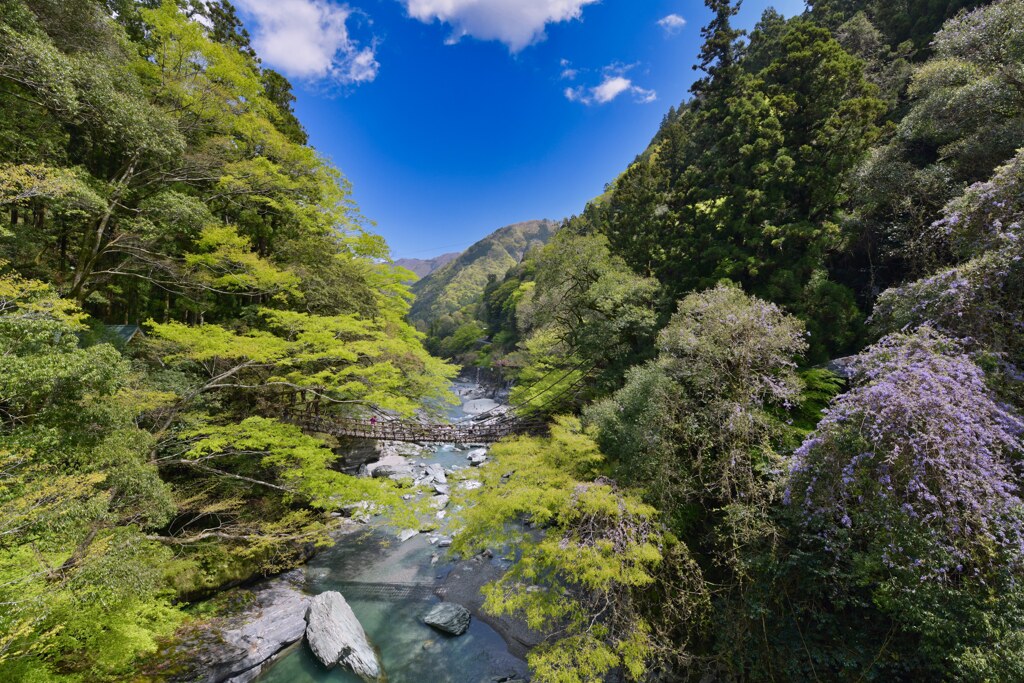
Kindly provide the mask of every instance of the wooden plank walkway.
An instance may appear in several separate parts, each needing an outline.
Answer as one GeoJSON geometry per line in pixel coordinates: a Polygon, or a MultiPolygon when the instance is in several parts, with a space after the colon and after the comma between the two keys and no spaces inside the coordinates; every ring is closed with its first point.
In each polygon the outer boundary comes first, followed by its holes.
{"type": "Polygon", "coordinates": [[[543,423],[506,416],[498,419],[477,423],[468,422],[459,424],[447,423],[430,424],[404,420],[379,419],[375,421],[361,419],[333,417],[329,418],[311,415],[285,416],[283,420],[300,427],[306,431],[317,432],[334,436],[405,442],[475,444],[488,444],[513,435],[536,432],[542,427],[543,423]]]}

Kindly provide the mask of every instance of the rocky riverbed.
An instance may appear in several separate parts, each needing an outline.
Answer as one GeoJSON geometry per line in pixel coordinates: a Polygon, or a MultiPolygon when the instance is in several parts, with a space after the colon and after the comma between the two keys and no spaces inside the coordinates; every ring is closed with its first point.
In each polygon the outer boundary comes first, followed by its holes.
{"type": "MultiPolygon", "coordinates": [[[[241,683],[258,680],[262,683],[357,682],[367,680],[341,666],[330,670],[319,663],[303,640],[310,597],[335,590],[344,597],[380,657],[384,677],[390,682],[473,683],[528,680],[524,653],[540,639],[518,620],[483,614],[480,586],[501,576],[508,564],[489,554],[454,562],[448,555],[453,492],[480,487],[474,468],[487,465],[487,449],[473,445],[379,443],[355,449],[359,463],[340,463],[358,476],[386,477],[405,482],[409,502],[426,501],[428,514],[418,529],[388,529],[368,506],[355,506],[337,518],[336,545],[312,558],[305,567],[242,591],[252,595],[234,615],[213,622],[189,640],[195,666],[177,680],[241,683]],[[466,610],[471,617],[467,625],[455,618],[454,622],[463,635],[451,635],[427,618],[432,612],[452,617],[466,610]]],[[[452,419],[473,419],[468,414],[494,410],[494,399],[473,384],[455,384],[464,405],[451,411],[452,419]]]]}

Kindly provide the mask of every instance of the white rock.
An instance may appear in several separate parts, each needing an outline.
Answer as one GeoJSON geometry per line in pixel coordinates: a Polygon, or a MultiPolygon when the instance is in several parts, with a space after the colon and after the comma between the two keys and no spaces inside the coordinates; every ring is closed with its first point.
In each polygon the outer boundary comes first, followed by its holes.
{"type": "Polygon", "coordinates": [[[432,476],[434,481],[440,484],[448,483],[444,469],[440,464],[434,463],[428,465],[427,466],[427,471],[432,476]]]}
{"type": "Polygon", "coordinates": [[[321,663],[329,668],[341,664],[367,681],[376,682],[382,680],[383,671],[375,651],[369,641],[363,628],[342,595],[334,591],[329,591],[316,596],[311,600],[306,619],[307,624],[305,634],[311,650],[321,663]]]}
{"type": "Polygon", "coordinates": [[[376,462],[367,464],[366,468],[369,475],[376,478],[386,477],[395,478],[412,478],[412,465],[406,458],[396,454],[390,454],[381,458],[376,462]]]}
{"type": "Polygon", "coordinates": [[[215,622],[210,629],[214,636],[207,645],[204,638],[197,651],[189,651],[188,655],[201,661],[205,677],[194,679],[203,683],[215,683],[219,681],[243,681],[255,679],[267,663],[286,646],[302,638],[306,626],[304,618],[311,598],[297,587],[305,581],[301,570],[295,570],[252,589],[253,599],[241,613],[221,624],[215,622]]]}
{"type": "Polygon", "coordinates": [[[419,534],[418,530],[411,529],[405,529],[398,534],[399,541],[403,543],[413,537],[419,534]]]}
{"type": "Polygon", "coordinates": [[[431,507],[438,510],[444,509],[448,505],[449,501],[449,496],[445,495],[439,495],[433,497],[430,502],[431,507]]]}
{"type": "Polygon", "coordinates": [[[379,514],[381,507],[369,501],[358,501],[360,502],[350,504],[343,507],[342,511],[356,521],[361,522],[368,520],[371,516],[379,514]]]}
{"type": "Polygon", "coordinates": [[[481,481],[475,480],[466,480],[461,483],[461,488],[465,490],[473,490],[481,488],[483,485],[481,481]]]}

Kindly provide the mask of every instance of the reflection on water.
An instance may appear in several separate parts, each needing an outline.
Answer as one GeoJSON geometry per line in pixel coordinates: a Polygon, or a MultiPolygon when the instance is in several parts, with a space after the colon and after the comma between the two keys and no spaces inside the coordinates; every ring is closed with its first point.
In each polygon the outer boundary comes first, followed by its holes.
{"type": "MultiPolygon", "coordinates": [[[[511,674],[521,668],[509,655],[501,638],[491,629],[477,620],[473,621],[468,632],[461,637],[450,637],[435,631],[419,620],[435,601],[414,600],[395,602],[352,600],[350,604],[379,651],[390,683],[479,683],[495,676],[511,674]]],[[[328,671],[320,665],[305,646],[301,645],[266,672],[260,680],[280,683],[291,682],[297,683],[326,681],[360,683],[358,676],[338,668],[328,671]]]]}
{"type": "MultiPolygon", "coordinates": [[[[379,652],[390,683],[480,683],[523,672],[525,665],[510,654],[502,638],[492,628],[474,618],[467,633],[458,637],[447,636],[422,623],[422,618],[438,600],[432,590],[451,568],[441,550],[430,544],[428,534],[421,534],[401,544],[390,530],[372,528],[363,533],[344,537],[332,548],[317,555],[306,567],[307,589],[312,594],[335,589],[343,594],[379,652]],[[433,554],[441,554],[440,561],[432,565],[433,554]]],[[[258,678],[261,683],[360,683],[359,677],[339,668],[328,671],[321,666],[304,644],[300,644],[258,678]]],[[[452,451],[450,446],[413,459],[425,462],[440,462],[444,467],[466,466],[466,451],[452,451]]],[[[453,418],[463,417],[464,413],[457,408],[450,411],[453,418]]],[[[468,385],[455,385],[465,390],[468,385]]]]}

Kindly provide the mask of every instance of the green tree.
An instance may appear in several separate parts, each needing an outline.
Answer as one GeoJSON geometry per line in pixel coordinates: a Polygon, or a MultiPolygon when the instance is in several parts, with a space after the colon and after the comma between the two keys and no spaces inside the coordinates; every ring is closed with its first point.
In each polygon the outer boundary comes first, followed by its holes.
{"type": "Polygon", "coordinates": [[[154,440],[136,423],[143,412],[165,403],[168,397],[139,385],[139,378],[111,345],[79,348],[77,334],[83,330],[82,315],[72,302],[60,298],[45,284],[6,273],[0,276],[0,471],[0,598],[5,606],[0,617],[0,678],[7,680],[49,680],[52,673],[65,672],[85,680],[118,680],[129,672],[137,654],[156,649],[156,638],[170,634],[183,617],[172,605],[171,574],[180,567],[170,551],[146,537],[145,530],[164,526],[174,515],[173,495],[149,457],[154,440]]]}
{"type": "Polygon", "coordinates": [[[547,641],[527,655],[536,680],[578,683],[603,680],[607,673],[618,670],[630,680],[641,680],[654,662],[667,657],[686,657],[660,641],[658,626],[645,613],[644,604],[657,600],[677,619],[700,619],[706,609],[707,597],[696,566],[684,550],[657,525],[657,511],[602,476],[605,460],[577,418],[557,418],[551,429],[551,438],[519,438],[495,446],[491,453],[496,463],[480,469],[486,485],[462,514],[463,527],[454,547],[466,555],[487,547],[514,547],[518,558],[508,573],[485,589],[485,609],[496,614],[521,614],[530,626],[552,634],[547,641]],[[675,565],[675,582],[669,584],[663,564],[669,557],[675,565]],[[545,530],[540,538],[522,527],[523,519],[545,530]],[[667,599],[662,591],[670,586],[675,592],[667,599]],[[516,469],[508,476],[501,476],[510,466],[516,469]]]}
{"type": "Polygon", "coordinates": [[[1008,162],[1024,139],[1024,103],[1017,74],[1024,52],[1024,44],[1017,29],[1024,20],[1024,4],[1016,0],[1002,0],[949,20],[935,36],[932,56],[916,68],[909,90],[910,107],[889,142],[874,151],[857,173],[855,182],[861,190],[853,196],[853,214],[847,223],[875,287],[884,288],[910,277],[919,277],[949,262],[935,259],[936,253],[921,249],[920,238],[929,234],[928,226],[940,217],[941,208],[970,184],[987,179],[999,165],[1008,162]]]}
{"type": "Polygon", "coordinates": [[[657,326],[655,304],[658,289],[655,280],[636,276],[620,258],[610,253],[604,235],[575,233],[571,225],[559,232],[550,244],[537,255],[536,280],[523,294],[517,305],[517,319],[524,334],[519,384],[512,390],[512,403],[524,403],[525,409],[557,410],[561,402],[573,399],[589,376],[591,391],[605,392],[619,380],[626,369],[648,350],[657,326]]]}
{"type": "Polygon", "coordinates": [[[744,606],[763,575],[762,562],[771,555],[782,532],[772,513],[780,497],[786,455],[796,436],[787,416],[802,400],[803,385],[794,362],[806,347],[801,323],[774,305],[744,294],[737,286],[723,284],[680,301],[678,311],[658,337],[659,358],[629,371],[624,386],[612,396],[589,407],[584,415],[597,428],[595,439],[608,458],[609,474],[654,506],[697,567],[714,610],[712,623],[700,630],[694,648],[705,661],[696,671],[727,677],[742,675],[746,653],[762,627],[744,606]]]}
{"type": "MultiPolygon", "coordinates": [[[[839,216],[847,197],[849,176],[879,132],[875,122],[886,109],[865,77],[863,63],[845,51],[827,30],[802,17],[785,20],[769,11],[752,34],[744,54],[721,87],[701,86],[705,92],[662,132],[647,158],[639,160],[618,180],[606,205],[595,211],[599,229],[608,236],[612,250],[637,271],[657,277],[671,299],[727,278],[770,300],[789,305],[809,319],[821,310],[799,310],[809,297],[808,287],[827,276],[828,256],[844,245],[839,216]]],[[[819,329],[835,331],[837,338],[812,339],[816,356],[835,351],[855,335],[858,315],[814,321],[819,329]]],[[[839,299],[831,306],[848,310],[852,298],[839,287],[817,288],[816,294],[834,294],[839,299]]]]}
{"type": "Polygon", "coordinates": [[[298,413],[349,414],[384,408],[408,416],[422,404],[446,398],[453,368],[426,354],[422,336],[405,321],[412,299],[403,271],[392,267],[385,241],[367,230],[344,177],[309,148],[291,109],[291,87],[282,76],[261,69],[228,3],[7,0],[0,5],[0,237],[0,342],[4,376],[0,383],[0,514],[0,601],[14,606],[0,617],[0,679],[125,680],[139,656],[183,618],[173,601],[195,599],[230,582],[293,565],[309,545],[326,541],[328,512],[354,502],[401,503],[393,487],[334,472],[336,441],[304,432],[281,419],[298,413]],[[105,343],[104,324],[151,321],[144,334],[120,351],[105,343]]]}

